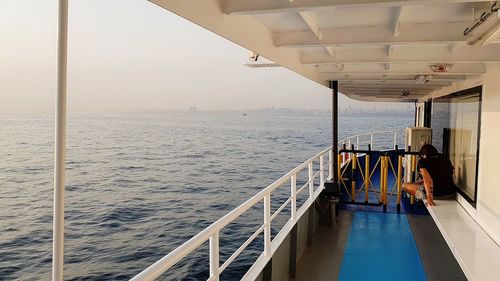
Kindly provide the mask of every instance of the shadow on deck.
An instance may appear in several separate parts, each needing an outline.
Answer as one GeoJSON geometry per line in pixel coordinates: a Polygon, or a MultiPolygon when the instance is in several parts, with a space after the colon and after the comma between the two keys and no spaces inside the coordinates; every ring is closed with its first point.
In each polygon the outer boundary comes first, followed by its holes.
{"type": "Polygon", "coordinates": [[[306,249],[297,266],[297,272],[296,277],[289,280],[307,281],[337,280],[343,256],[344,251],[351,226],[353,212],[347,211],[341,211],[337,220],[337,225],[319,225],[317,229],[313,240],[313,244],[306,249]]]}

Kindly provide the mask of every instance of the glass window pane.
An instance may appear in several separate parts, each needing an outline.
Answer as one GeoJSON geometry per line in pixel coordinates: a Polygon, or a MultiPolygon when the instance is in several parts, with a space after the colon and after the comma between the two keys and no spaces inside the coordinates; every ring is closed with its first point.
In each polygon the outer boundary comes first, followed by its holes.
{"type": "Polygon", "coordinates": [[[477,169],[480,113],[481,97],[481,87],[439,98],[434,100],[433,127],[433,137],[435,146],[444,153],[449,155],[450,160],[455,168],[454,173],[454,179],[455,183],[467,198],[473,201],[475,201],[477,169]]]}

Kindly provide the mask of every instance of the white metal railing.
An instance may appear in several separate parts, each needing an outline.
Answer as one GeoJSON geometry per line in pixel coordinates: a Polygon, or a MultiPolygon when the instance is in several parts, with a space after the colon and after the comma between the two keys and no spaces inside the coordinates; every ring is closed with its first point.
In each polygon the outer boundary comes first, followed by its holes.
{"type": "Polygon", "coordinates": [[[206,228],[173,251],[131,279],[135,281],[140,280],[152,280],[158,277],[200,246],[209,240],[209,280],[219,280],[219,276],[258,235],[264,232],[264,250],[254,264],[242,279],[252,279],[261,271],[274,252],[298,220],[314,202],[324,188],[325,176],[325,171],[328,170],[328,179],[333,177],[333,153],[330,146],[298,166],[242,204],[206,228]],[[220,266],[220,259],[219,234],[223,228],[235,220],[252,207],[263,201],[264,205],[263,224],[220,266]],[[290,194],[288,198],[275,212],[271,214],[271,193],[286,183],[290,183],[290,194]],[[272,240],[271,236],[271,223],[289,203],[291,210],[289,219],[272,240]],[[308,169],[308,180],[297,190],[297,175],[306,168],[308,169]],[[308,198],[297,210],[297,196],[307,188],[308,192],[308,198]],[[319,170],[314,173],[314,165],[315,161],[319,161],[319,170]],[[319,177],[319,186],[314,190],[314,181],[319,177]],[[325,157],[329,158],[325,166],[325,157]]]}
{"type": "MultiPolygon", "coordinates": [[[[325,176],[325,171],[328,171],[328,179],[333,178],[333,152],[331,146],[298,166],[242,204],[206,228],[170,253],[131,279],[132,281],[152,280],[158,277],[200,246],[209,240],[209,280],[219,280],[219,276],[263,231],[264,235],[264,250],[243,278],[245,280],[251,280],[256,278],[278,247],[295,224],[312,204],[317,197],[324,188],[325,176]],[[234,221],[248,210],[260,202],[264,203],[263,214],[263,224],[228,258],[220,265],[220,258],[219,235],[223,228],[234,221]],[[272,214],[271,209],[271,193],[285,184],[290,183],[290,194],[287,200],[272,214]],[[272,240],[271,236],[271,223],[285,207],[290,204],[290,218],[272,240]],[[297,175],[307,167],[308,173],[308,180],[302,186],[297,189],[297,175]],[[298,209],[296,197],[307,188],[308,190],[308,198],[298,209]],[[319,169],[315,174],[314,165],[315,161],[319,161],[319,169]],[[319,186],[314,190],[314,181],[319,177],[319,186]],[[329,158],[325,165],[325,157],[329,158]]],[[[354,135],[339,141],[339,149],[344,145],[350,147],[353,143],[358,150],[361,138],[369,138],[369,142],[373,149],[374,138],[383,135],[392,136],[394,146],[398,145],[398,135],[402,132],[399,130],[391,131],[377,131],[354,135]]],[[[340,165],[344,164],[350,159],[342,159],[340,165]]],[[[347,158],[351,154],[347,153],[347,158]]]]}
{"type": "MultiPolygon", "coordinates": [[[[341,149],[345,145],[349,150],[353,144],[355,149],[360,149],[360,145],[362,145],[363,140],[366,139],[365,145],[370,144],[371,149],[375,149],[374,145],[379,142],[387,144],[392,138],[393,149],[397,146],[404,148],[403,146],[399,146],[399,141],[404,140],[404,130],[385,130],[383,131],[376,131],[364,133],[353,135],[339,141],[338,144],[338,148],[341,149]],[[378,142],[376,138],[380,139],[378,142]]],[[[351,153],[347,153],[342,157],[340,165],[343,165],[349,161],[351,156],[351,153]]],[[[383,149],[387,149],[390,147],[386,145],[386,146],[377,147],[383,149]]]]}
{"type": "Polygon", "coordinates": [[[389,138],[392,138],[394,146],[398,145],[398,140],[402,140],[404,138],[397,136],[404,133],[404,131],[400,130],[387,130],[385,131],[376,131],[364,133],[353,135],[339,141],[339,149],[344,143],[348,147],[352,147],[350,146],[354,144],[356,149],[359,149],[360,141],[363,137],[369,138],[369,143],[372,147],[373,150],[373,148],[375,143],[374,141],[374,137],[381,136],[385,136],[389,138]]]}

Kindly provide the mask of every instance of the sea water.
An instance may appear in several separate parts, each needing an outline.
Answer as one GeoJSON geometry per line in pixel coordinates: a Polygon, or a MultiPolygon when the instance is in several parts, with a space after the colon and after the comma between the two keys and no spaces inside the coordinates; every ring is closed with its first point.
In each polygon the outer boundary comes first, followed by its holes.
{"type": "MultiPolygon", "coordinates": [[[[297,115],[222,113],[157,113],[82,113],[70,115],[68,122],[65,235],[65,280],[127,280],[177,247],[201,230],[312,156],[331,144],[331,117],[327,115],[297,115]]],[[[51,271],[54,129],[54,116],[47,114],[2,114],[0,120],[0,230],[0,280],[49,280],[51,271]]],[[[368,131],[403,129],[413,124],[413,116],[385,116],[381,114],[369,116],[345,116],[340,118],[339,138],[368,131]]],[[[262,206],[260,203],[221,231],[221,261],[227,259],[262,223],[262,206]]],[[[208,247],[206,243],[163,276],[160,280],[199,280],[208,278],[208,247]]],[[[260,235],[222,274],[222,280],[238,280],[262,251],[262,239],[260,235]]],[[[272,210],[276,210],[290,191],[287,184],[272,195],[272,210]]],[[[289,217],[287,207],[273,222],[273,236],[289,217]]],[[[392,146],[392,134],[374,140],[377,145],[392,146]]],[[[307,170],[299,176],[299,183],[305,182],[307,170]]],[[[305,201],[307,194],[299,198],[299,204],[305,201]]]]}

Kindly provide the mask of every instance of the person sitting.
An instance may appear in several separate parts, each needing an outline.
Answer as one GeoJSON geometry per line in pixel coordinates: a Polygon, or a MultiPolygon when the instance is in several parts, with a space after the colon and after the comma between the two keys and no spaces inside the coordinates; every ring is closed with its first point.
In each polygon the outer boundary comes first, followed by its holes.
{"type": "Polygon", "coordinates": [[[419,180],[416,182],[404,182],[402,187],[404,191],[414,196],[418,199],[426,199],[428,205],[433,206],[435,205],[434,198],[439,199],[446,199],[455,198],[456,187],[453,181],[453,176],[454,168],[449,159],[439,154],[436,148],[428,143],[422,146],[419,152],[420,159],[417,166],[419,174],[419,180]]]}

